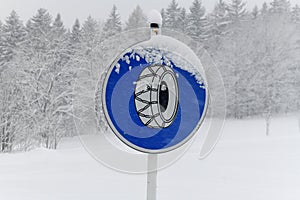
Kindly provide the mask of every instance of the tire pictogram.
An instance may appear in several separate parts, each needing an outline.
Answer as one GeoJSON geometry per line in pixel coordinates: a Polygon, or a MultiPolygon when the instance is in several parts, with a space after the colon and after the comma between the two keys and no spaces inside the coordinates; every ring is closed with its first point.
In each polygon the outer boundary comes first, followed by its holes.
{"type": "Polygon", "coordinates": [[[153,128],[166,128],[170,126],[173,122],[176,116],[178,108],[178,103],[179,95],[178,84],[177,80],[176,75],[173,70],[169,67],[164,65],[153,65],[149,66],[142,71],[136,83],[134,98],[135,96],[135,104],[136,110],[140,119],[144,125],[153,128]]]}

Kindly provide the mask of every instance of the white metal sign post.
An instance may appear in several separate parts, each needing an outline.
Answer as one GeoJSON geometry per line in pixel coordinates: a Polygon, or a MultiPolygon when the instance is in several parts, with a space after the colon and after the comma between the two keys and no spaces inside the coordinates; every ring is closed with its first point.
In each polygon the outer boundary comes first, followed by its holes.
{"type": "Polygon", "coordinates": [[[156,154],[148,154],[148,165],[147,182],[147,200],[156,200],[157,192],[156,193],[157,187],[157,169],[158,155],[156,154]]]}

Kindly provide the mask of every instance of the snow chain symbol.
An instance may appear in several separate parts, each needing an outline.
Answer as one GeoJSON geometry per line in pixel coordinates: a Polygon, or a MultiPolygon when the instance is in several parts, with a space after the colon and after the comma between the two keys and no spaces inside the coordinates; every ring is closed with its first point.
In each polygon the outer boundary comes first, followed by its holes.
{"type": "Polygon", "coordinates": [[[135,104],[136,110],[140,119],[145,126],[152,128],[166,128],[170,126],[173,122],[176,117],[177,112],[178,108],[179,94],[177,78],[175,73],[170,67],[162,65],[154,65],[146,68],[142,71],[136,83],[134,99],[135,99],[135,104]]]}

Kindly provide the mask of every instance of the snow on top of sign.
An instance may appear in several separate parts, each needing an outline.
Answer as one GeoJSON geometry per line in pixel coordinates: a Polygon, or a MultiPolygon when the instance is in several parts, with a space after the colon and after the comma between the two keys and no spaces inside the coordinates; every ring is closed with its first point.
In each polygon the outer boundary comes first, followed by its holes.
{"type": "Polygon", "coordinates": [[[139,62],[140,60],[140,58],[137,54],[136,56],[136,61],[139,62]]]}
{"type": "Polygon", "coordinates": [[[162,17],[160,13],[156,10],[151,10],[148,15],[148,23],[155,23],[161,25],[162,25],[162,17]]]}
{"type": "Polygon", "coordinates": [[[139,55],[143,58],[149,63],[165,64],[173,68],[172,62],[178,67],[184,70],[189,72],[194,75],[197,80],[201,85],[206,83],[204,78],[205,76],[204,70],[201,63],[199,59],[191,49],[186,45],[182,43],[177,40],[167,36],[159,35],[153,37],[148,41],[143,42],[137,45],[132,48],[132,52],[139,55]]]}
{"type": "Polygon", "coordinates": [[[121,66],[118,62],[115,67],[115,71],[118,75],[120,72],[120,68],[121,66]]]}

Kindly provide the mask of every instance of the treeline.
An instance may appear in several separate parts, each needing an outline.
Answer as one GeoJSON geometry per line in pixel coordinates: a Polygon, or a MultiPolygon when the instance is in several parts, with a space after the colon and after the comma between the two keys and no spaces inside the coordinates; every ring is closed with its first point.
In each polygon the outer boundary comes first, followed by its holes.
{"type": "MultiPolygon", "coordinates": [[[[146,16],[141,8],[137,6],[123,25],[115,5],[110,14],[103,24],[89,16],[81,25],[77,19],[70,30],[65,27],[59,13],[54,19],[46,9],[39,9],[35,15],[24,24],[14,10],[0,26],[0,152],[22,151],[41,146],[48,148],[57,148],[60,138],[74,135],[75,131],[74,118],[82,123],[86,123],[94,120],[89,113],[94,112],[94,100],[95,84],[104,68],[105,59],[113,51],[106,39],[123,31],[147,26],[146,16]],[[76,114],[73,113],[75,106],[77,110],[76,114]]],[[[188,10],[179,6],[177,2],[173,0],[166,9],[160,10],[163,17],[163,27],[184,33],[203,45],[211,55],[222,73],[227,95],[227,117],[241,118],[253,116],[265,116],[268,120],[272,115],[299,111],[300,105],[300,73],[299,50],[300,10],[299,6],[291,6],[287,0],[275,0],[269,4],[264,3],[261,8],[256,7],[251,11],[246,10],[245,3],[240,0],[232,0],[227,2],[220,0],[211,13],[207,13],[200,0],[195,0],[188,10]]]]}

